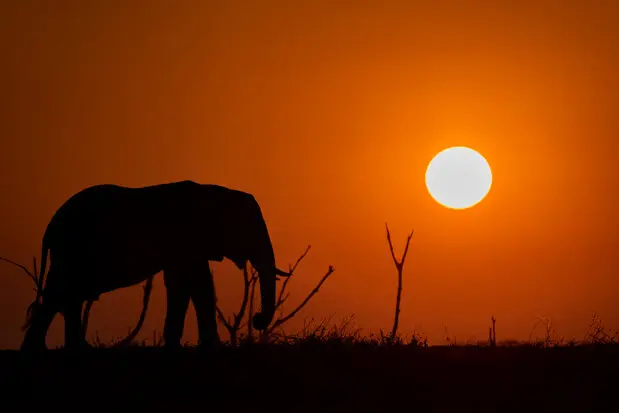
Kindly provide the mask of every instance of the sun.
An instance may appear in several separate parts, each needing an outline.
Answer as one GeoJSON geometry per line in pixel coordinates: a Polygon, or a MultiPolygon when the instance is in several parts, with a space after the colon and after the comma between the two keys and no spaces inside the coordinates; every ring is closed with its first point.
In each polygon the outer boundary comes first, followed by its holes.
{"type": "Polygon", "coordinates": [[[428,164],[425,177],[426,185],[430,194],[439,204],[452,209],[464,209],[472,207],[484,199],[490,190],[492,183],[492,174],[489,164],[481,154],[470,148],[463,146],[457,146],[448,148],[438,153],[428,164]]]}

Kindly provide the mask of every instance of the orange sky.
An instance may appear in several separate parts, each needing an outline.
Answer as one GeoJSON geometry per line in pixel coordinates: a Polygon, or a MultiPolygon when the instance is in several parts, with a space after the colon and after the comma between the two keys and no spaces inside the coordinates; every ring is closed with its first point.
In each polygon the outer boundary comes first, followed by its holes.
{"type": "MultiPolygon", "coordinates": [[[[527,339],[538,315],[552,318],[560,335],[581,339],[595,310],[610,327],[619,327],[619,219],[615,210],[619,193],[619,168],[616,158],[619,145],[619,3],[610,1],[393,2],[147,1],[98,2],[5,2],[0,18],[0,194],[0,254],[27,264],[40,252],[41,237],[49,219],[65,199],[86,186],[103,183],[139,186],[186,179],[223,185],[254,193],[263,208],[280,266],[287,267],[311,244],[312,249],[293,280],[291,302],[300,300],[332,263],[337,270],[312,303],[286,326],[292,331],[307,317],[356,315],[357,325],[368,331],[391,328],[397,280],[385,237],[385,221],[389,223],[398,255],[410,230],[415,229],[405,269],[401,324],[402,333],[425,332],[433,344],[442,342],[445,330],[460,341],[486,337],[492,313],[497,317],[497,339],[527,339]],[[425,166],[437,152],[451,145],[469,145],[482,153],[493,167],[494,183],[488,198],[470,210],[452,211],[431,200],[424,183],[425,166]]],[[[18,348],[26,307],[33,298],[30,281],[8,264],[0,264],[0,348],[18,348]]],[[[105,295],[93,308],[89,337],[97,330],[103,341],[125,334],[138,320],[141,290],[138,286],[105,295]]],[[[241,277],[230,262],[213,264],[221,306],[230,314],[240,297],[241,277]]],[[[157,277],[142,338],[163,329],[165,306],[163,281],[157,277]]],[[[62,318],[56,318],[47,344],[62,343],[62,318]]],[[[196,341],[196,324],[192,309],[188,317],[185,339],[196,341]]]]}

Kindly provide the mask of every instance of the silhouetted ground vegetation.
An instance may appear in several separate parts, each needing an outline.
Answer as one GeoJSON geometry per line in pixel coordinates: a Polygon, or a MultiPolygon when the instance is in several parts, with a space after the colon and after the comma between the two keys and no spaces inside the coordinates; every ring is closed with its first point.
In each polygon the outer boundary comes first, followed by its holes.
{"type": "Polygon", "coordinates": [[[34,358],[15,351],[0,351],[2,402],[1,411],[30,411],[40,407],[62,407],[66,411],[102,410],[175,411],[182,406],[210,410],[240,411],[249,408],[253,411],[384,411],[388,410],[411,411],[508,412],[617,411],[616,390],[619,362],[619,345],[609,341],[592,341],[547,347],[535,344],[523,344],[512,346],[428,346],[418,337],[392,339],[390,335],[364,337],[345,323],[329,327],[324,323],[317,323],[296,335],[277,338],[267,345],[241,339],[235,347],[226,342],[217,352],[205,353],[190,345],[176,353],[168,353],[163,347],[135,345],[124,348],[106,348],[103,344],[78,354],[68,354],[57,348],[34,358]]]}

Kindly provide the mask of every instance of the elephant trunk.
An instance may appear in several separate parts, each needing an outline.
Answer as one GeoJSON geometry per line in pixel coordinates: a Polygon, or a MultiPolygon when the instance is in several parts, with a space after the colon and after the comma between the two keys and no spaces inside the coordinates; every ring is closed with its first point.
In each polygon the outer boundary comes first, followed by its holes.
{"type": "Polygon", "coordinates": [[[254,199],[254,205],[260,218],[252,223],[257,243],[250,249],[249,260],[253,267],[257,270],[260,284],[261,304],[261,310],[255,314],[252,321],[255,329],[262,330],[266,330],[273,320],[276,308],[276,284],[277,276],[289,276],[290,274],[280,270],[276,267],[273,247],[270,238],[265,222],[258,205],[254,199]]]}
{"type": "Polygon", "coordinates": [[[249,259],[253,267],[257,270],[260,284],[261,306],[261,310],[255,314],[252,321],[254,328],[261,330],[265,330],[272,321],[275,313],[276,287],[276,282],[277,276],[280,272],[275,265],[274,251],[266,225],[262,216],[256,228],[258,242],[253,249],[249,259]]]}
{"type": "Polygon", "coordinates": [[[275,313],[276,278],[275,267],[271,266],[272,267],[254,267],[257,269],[260,283],[261,306],[261,310],[254,315],[253,320],[253,327],[259,330],[265,330],[272,321],[275,313]]]}

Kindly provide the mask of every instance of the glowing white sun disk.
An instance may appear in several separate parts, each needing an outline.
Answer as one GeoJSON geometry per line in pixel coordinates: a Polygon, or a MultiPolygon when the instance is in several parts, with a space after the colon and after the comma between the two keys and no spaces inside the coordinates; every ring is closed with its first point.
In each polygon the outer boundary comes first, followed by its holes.
{"type": "Polygon", "coordinates": [[[483,156],[473,149],[462,146],[448,148],[438,153],[428,164],[425,177],[426,185],[430,194],[439,204],[452,209],[464,209],[469,208],[480,202],[488,193],[492,184],[492,174],[489,164],[483,156]]]}

